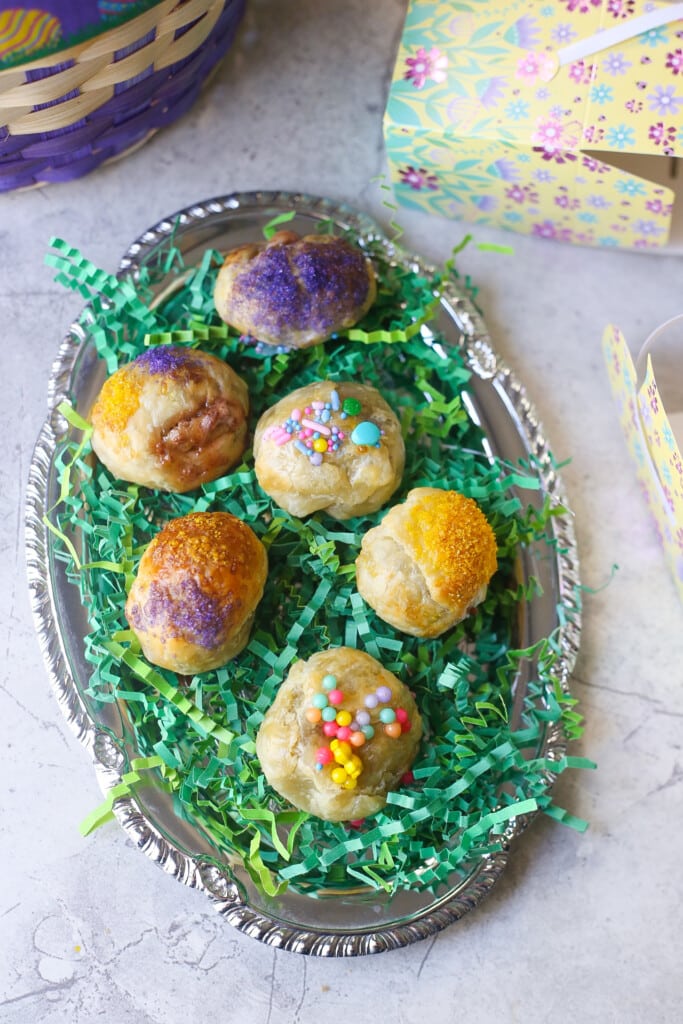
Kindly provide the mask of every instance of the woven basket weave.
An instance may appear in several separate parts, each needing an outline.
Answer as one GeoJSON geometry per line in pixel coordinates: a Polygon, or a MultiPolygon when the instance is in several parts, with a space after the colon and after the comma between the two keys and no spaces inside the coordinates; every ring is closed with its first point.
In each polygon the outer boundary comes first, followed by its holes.
{"type": "Polygon", "coordinates": [[[247,0],[163,0],[143,14],[86,42],[0,73],[0,192],[76,178],[139,144],[187,111],[195,100],[206,77],[231,44],[247,0]]]}

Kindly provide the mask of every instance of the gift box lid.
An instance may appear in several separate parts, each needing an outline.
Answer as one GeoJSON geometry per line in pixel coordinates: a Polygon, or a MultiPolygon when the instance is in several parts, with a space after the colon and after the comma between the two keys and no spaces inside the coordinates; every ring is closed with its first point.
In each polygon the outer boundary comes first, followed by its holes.
{"type": "Polygon", "coordinates": [[[558,0],[531,4],[517,0],[495,4],[482,0],[460,3],[411,0],[386,110],[386,129],[454,137],[474,137],[530,146],[547,152],[586,150],[609,153],[635,153],[671,157],[683,154],[683,5],[635,0],[558,0]]]}

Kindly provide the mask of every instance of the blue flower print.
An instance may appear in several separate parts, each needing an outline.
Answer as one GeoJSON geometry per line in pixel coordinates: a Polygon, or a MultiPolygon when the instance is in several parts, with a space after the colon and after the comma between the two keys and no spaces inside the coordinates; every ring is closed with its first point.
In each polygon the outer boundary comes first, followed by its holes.
{"type": "Polygon", "coordinates": [[[639,41],[641,45],[653,48],[668,42],[668,38],[665,29],[660,26],[651,29],[639,36],[639,41]]]}
{"type": "Polygon", "coordinates": [[[514,223],[521,221],[523,218],[522,214],[516,211],[508,211],[503,215],[503,219],[509,222],[514,223]]]}
{"type": "Polygon", "coordinates": [[[601,105],[613,101],[614,97],[612,87],[604,84],[600,84],[593,87],[591,91],[591,100],[595,103],[601,105]]]}
{"type": "Polygon", "coordinates": [[[587,223],[595,223],[598,219],[596,215],[590,212],[582,212],[577,215],[577,219],[582,222],[587,223]]]}
{"type": "Polygon", "coordinates": [[[615,247],[619,245],[619,243],[617,239],[611,236],[605,236],[598,239],[599,245],[609,247],[615,247]]]}
{"type": "Polygon", "coordinates": [[[513,121],[525,120],[528,116],[529,110],[529,104],[522,100],[515,100],[510,102],[505,109],[505,113],[508,118],[513,121]]]}
{"type": "Polygon", "coordinates": [[[620,179],[616,181],[615,187],[618,192],[632,197],[638,195],[644,195],[646,192],[645,186],[642,182],[631,179],[620,179]]]}
{"type": "Polygon", "coordinates": [[[609,130],[606,137],[608,144],[620,150],[627,148],[635,143],[635,133],[633,129],[623,124],[614,127],[609,130]]]}

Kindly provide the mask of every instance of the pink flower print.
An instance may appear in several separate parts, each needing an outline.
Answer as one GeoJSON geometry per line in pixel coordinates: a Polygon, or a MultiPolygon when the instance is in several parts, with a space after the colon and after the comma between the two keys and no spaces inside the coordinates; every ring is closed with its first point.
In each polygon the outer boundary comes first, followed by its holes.
{"type": "Polygon", "coordinates": [[[569,65],[569,76],[572,81],[579,83],[585,81],[586,64],[582,59],[569,65]]]}
{"type": "Polygon", "coordinates": [[[666,68],[670,70],[673,75],[683,74],[683,49],[677,49],[674,51],[667,54],[666,63],[666,68]]]}
{"type": "Polygon", "coordinates": [[[673,511],[675,507],[673,497],[669,488],[665,485],[662,486],[663,493],[668,504],[671,510],[673,511]]]}
{"type": "Polygon", "coordinates": [[[555,67],[552,59],[548,54],[529,51],[518,61],[515,76],[528,82],[534,82],[538,79],[547,80],[554,74],[555,67]]]}
{"type": "Polygon", "coordinates": [[[599,7],[603,0],[563,0],[561,1],[566,4],[568,12],[588,13],[591,7],[599,7]]]}
{"type": "Polygon", "coordinates": [[[633,99],[627,101],[625,105],[626,109],[633,113],[640,113],[643,109],[643,102],[633,99]]]}
{"type": "Polygon", "coordinates": [[[678,528],[676,532],[676,541],[679,547],[679,548],[683,549],[683,528],[678,528]]]}
{"type": "Polygon", "coordinates": [[[538,193],[530,186],[523,186],[515,185],[511,188],[506,190],[506,196],[513,201],[520,204],[525,202],[532,203],[538,202],[538,193]]]}
{"type": "Polygon", "coordinates": [[[435,47],[428,51],[420,46],[415,56],[406,58],[406,67],[403,78],[412,82],[413,86],[418,89],[422,89],[429,78],[438,84],[445,81],[447,76],[446,71],[448,64],[448,57],[435,47]]]}
{"type": "Polygon", "coordinates": [[[668,216],[672,211],[672,204],[665,204],[661,199],[657,198],[652,200],[647,201],[645,205],[647,210],[652,213],[668,216]]]}
{"type": "Polygon", "coordinates": [[[675,116],[678,114],[678,106],[683,104],[683,99],[675,94],[675,86],[672,85],[668,86],[656,86],[654,93],[649,94],[647,98],[650,104],[650,110],[654,111],[661,116],[665,116],[671,114],[675,116]]]}
{"type": "Polygon", "coordinates": [[[563,147],[563,128],[562,124],[559,120],[552,118],[545,120],[539,118],[537,121],[536,130],[532,136],[532,141],[548,152],[552,152],[563,147]]]}
{"type": "Polygon", "coordinates": [[[538,237],[555,240],[567,241],[571,241],[571,231],[568,229],[562,229],[549,220],[543,222],[534,224],[532,230],[533,236],[538,237]]]}
{"type": "Polygon", "coordinates": [[[614,19],[624,19],[631,16],[634,12],[635,4],[635,0],[608,0],[607,7],[607,11],[614,19]]]}
{"type": "Polygon", "coordinates": [[[651,410],[656,414],[659,408],[658,397],[658,392],[657,387],[653,384],[648,386],[647,392],[649,397],[651,410]]]}
{"type": "Polygon", "coordinates": [[[591,172],[601,174],[608,173],[611,169],[609,166],[589,156],[583,156],[581,165],[591,172]]]}
{"type": "Polygon", "coordinates": [[[424,168],[416,169],[411,166],[399,170],[399,174],[401,179],[401,183],[410,186],[414,191],[419,191],[425,188],[432,190],[438,190],[438,179],[435,174],[430,173],[424,168]]]}
{"type": "Polygon", "coordinates": [[[676,132],[675,126],[665,127],[662,121],[650,126],[648,133],[648,137],[653,141],[655,145],[671,146],[675,140],[676,132]]]}
{"type": "Polygon", "coordinates": [[[557,206],[563,209],[574,210],[578,209],[580,206],[580,201],[577,199],[572,199],[567,193],[556,196],[554,201],[557,206]]]}
{"type": "Polygon", "coordinates": [[[576,161],[578,157],[574,153],[557,149],[559,150],[550,150],[540,147],[533,147],[533,151],[541,154],[543,160],[547,161],[551,161],[557,164],[562,164],[569,162],[576,161]]]}

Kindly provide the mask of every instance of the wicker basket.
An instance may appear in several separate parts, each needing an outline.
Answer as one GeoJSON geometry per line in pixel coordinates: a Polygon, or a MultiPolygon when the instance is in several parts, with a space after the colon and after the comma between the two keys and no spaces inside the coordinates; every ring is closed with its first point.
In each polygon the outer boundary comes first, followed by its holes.
{"type": "Polygon", "coordinates": [[[230,46],[247,0],[163,0],[143,14],[86,42],[18,67],[0,71],[0,175],[0,192],[78,177],[147,140],[154,133],[183,114],[193,104],[209,72],[230,46]]]}

